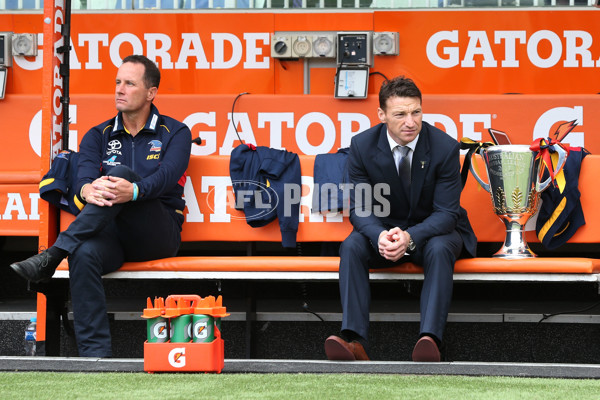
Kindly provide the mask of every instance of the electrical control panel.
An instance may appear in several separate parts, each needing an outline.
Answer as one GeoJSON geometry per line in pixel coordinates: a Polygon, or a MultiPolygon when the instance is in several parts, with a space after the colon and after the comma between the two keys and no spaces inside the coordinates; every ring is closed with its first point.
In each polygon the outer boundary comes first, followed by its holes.
{"type": "Polygon", "coordinates": [[[337,65],[365,65],[372,66],[373,62],[372,43],[372,32],[338,32],[337,37],[337,65]]]}
{"type": "Polygon", "coordinates": [[[369,68],[365,66],[366,67],[348,67],[338,70],[336,77],[336,84],[334,96],[336,98],[354,98],[358,99],[367,98],[369,73],[369,68]]]}
{"type": "Polygon", "coordinates": [[[0,66],[8,67],[12,67],[12,45],[11,41],[12,37],[12,32],[0,32],[0,66]]]}

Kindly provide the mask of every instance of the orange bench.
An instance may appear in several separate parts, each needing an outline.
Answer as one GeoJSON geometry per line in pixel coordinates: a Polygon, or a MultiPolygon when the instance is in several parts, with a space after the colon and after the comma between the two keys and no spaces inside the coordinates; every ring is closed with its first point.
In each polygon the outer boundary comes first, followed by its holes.
{"type": "MultiPolygon", "coordinates": [[[[231,279],[254,280],[274,279],[289,280],[336,280],[339,257],[299,256],[263,256],[251,254],[253,256],[183,256],[144,262],[128,262],[118,271],[108,274],[105,278],[182,279],[231,279]]],[[[182,237],[184,242],[279,242],[281,238],[277,220],[262,228],[252,228],[247,224],[243,213],[234,209],[234,199],[229,176],[229,156],[194,156],[191,161],[185,195],[188,206],[182,237]]],[[[539,257],[528,259],[510,260],[487,257],[459,260],[455,267],[455,280],[532,281],[582,281],[597,282],[600,275],[600,259],[576,257],[539,257]]],[[[301,218],[297,238],[298,242],[342,242],[351,230],[351,225],[347,217],[310,214],[314,156],[301,156],[302,182],[301,218]]],[[[474,178],[470,176],[462,194],[461,203],[467,210],[479,242],[504,242],[504,225],[492,211],[490,195],[478,186],[474,178]]],[[[600,243],[600,208],[595,205],[595,171],[600,171],[600,155],[585,158],[580,177],[581,198],[587,223],[571,238],[570,243],[600,243]]],[[[373,270],[370,277],[375,280],[389,280],[422,279],[422,268],[408,263],[398,267],[373,270]]],[[[68,268],[65,260],[54,277],[63,278],[68,276],[68,268]]],[[[532,230],[525,235],[529,243],[539,242],[532,230]]],[[[63,229],[72,219],[68,217],[61,220],[63,229]]]]}
{"type": "MultiPolygon", "coordinates": [[[[119,270],[104,276],[108,279],[181,279],[257,281],[273,280],[288,281],[334,281],[338,279],[338,257],[303,256],[299,255],[271,256],[249,252],[240,256],[181,256],[145,262],[128,262],[119,270]]],[[[193,247],[194,242],[238,242],[240,246],[248,242],[281,242],[281,236],[277,220],[262,228],[252,228],[246,223],[244,214],[234,209],[234,199],[229,176],[229,157],[221,156],[192,157],[188,171],[189,177],[185,192],[187,207],[182,239],[193,247]]],[[[597,285],[600,277],[600,259],[577,256],[576,252],[569,252],[568,257],[554,257],[542,256],[528,259],[512,260],[493,258],[488,255],[472,259],[460,259],[455,266],[454,281],[502,281],[589,282],[597,285]]],[[[298,243],[321,242],[342,242],[352,229],[347,217],[322,215],[310,212],[314,156],[301,156],[302,182],[301,218],[297,238],[298,243]]],[[[497,243],[498,250],[505,238],[504,225],[492,211],[490,195],[480,188],[473,177],[469,177],[460,201],[467,210],[479,243],[497,243]]],[[[600,156],[591,155],[585,158],[580,177],[581,198],[587,223],[569,241],[597,252],[596,246],[600,241],[600,208],[595,206],[596,190],[596,171],[600,171],[600,156]]],[[[48,301],[54,305],[38,310],[40,318],[45,318],[47,327],[46,344],[47,355],[59,355],[59,343],[60,312],[64,312],[64,285],[63,293],[48,301]]],[[[411,281],[423,279],[422,268],[407,262],[399,267],[372,270],[370,276],[373,281],[411,281]]],[[[250,295],[246,311],[246,352],[249,359],[252,354],[251,324],[256,311],[255,299],[250,295]]],[[[54,278],[68,278],[68,266],[65,260],[56,272],[54,278]]],[[[74,217],[63,213],[61,219],[61,229],[65,228],[74,217]]],[[[526,234],[529,243],[539,242],[533,231],[526,234]]]]}

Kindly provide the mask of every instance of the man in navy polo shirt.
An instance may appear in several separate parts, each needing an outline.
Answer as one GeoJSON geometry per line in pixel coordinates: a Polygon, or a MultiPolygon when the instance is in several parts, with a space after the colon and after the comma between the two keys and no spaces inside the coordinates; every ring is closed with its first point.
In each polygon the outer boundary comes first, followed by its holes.
{"type": "Polygon", "coordinates": [[[180,244],[185,203],[182,196],[191,149],[191,131],[186,125],[170,117],[161,115],[153,103],[160,83],[160,72],[155,63],[140,54],[125,57],[116,77],[115,101],[118,113],[115,117],[93,128],[85,135],[80,143],[77,180],[72,192],[76,193],[75,202],[85,206],[68,228],[60,234],[52,247],[23,261],[12,264],[11,268],[22,277],[35,283],[49,280],[62,260],[68,256],[71,293],[74,316],[74,323],[79,355],[86,357],[108,357],[112,355],[109,323],[106,311],[106,302],[101,276],[119,269],[125,261],[144,261],[176,255],[180,244]]]}

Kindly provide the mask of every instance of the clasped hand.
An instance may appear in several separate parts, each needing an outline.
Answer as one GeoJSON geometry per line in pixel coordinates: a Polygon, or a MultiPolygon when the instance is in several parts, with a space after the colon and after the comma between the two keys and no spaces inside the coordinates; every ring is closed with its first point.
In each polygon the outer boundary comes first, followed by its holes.
{"type": "Polygon", "coordinates": [[[114,204],[124,203],[130,201],[133,196],[133,184],[127,180],[122,178],[111,176],[101,176],[89,184],[84,187],[84,192],[83,194],[87,203],[99,206],[111,206],[114,204]]]}
{"type": "Polygon", "coordinates": [[[378,245],[379,254],[383,257],[393,262],[397,261],[406,254],[410,238],[410,235],[406,232],[397,227],[395,227],[389,230],[382,231],[379,236],[378,245]]]}

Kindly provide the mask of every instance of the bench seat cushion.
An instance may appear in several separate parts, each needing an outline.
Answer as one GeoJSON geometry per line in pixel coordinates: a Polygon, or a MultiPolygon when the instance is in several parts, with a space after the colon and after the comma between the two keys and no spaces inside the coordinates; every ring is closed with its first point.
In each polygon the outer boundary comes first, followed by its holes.
{"type": "MultiPolygon", "coordinates": [[[[214,271],[247,272],[251,271],[274,272],[337,272],[339,265],[339,257],[318,257],[270,256],[226,257],[222,256],[214,257],[207,256],[203,257],[175,257],[143,262],[126,262],[119,271],[214,271]]],[[[455,274],[468,273],[534,273],[591,274],[600,272],[600,259],[580,258],[539,258],[510,260],[494,258],[484,258],[462,259],[457,262],[455,268],[455,274]]],[[[422,273],[423,269],[411,263],[406,263],[397,267],[377,269],[382,272],[413,273],[422,273]]],[[[64,270],[68,269],[67,261],[63,261],[58,269],[64,270]]]]}

